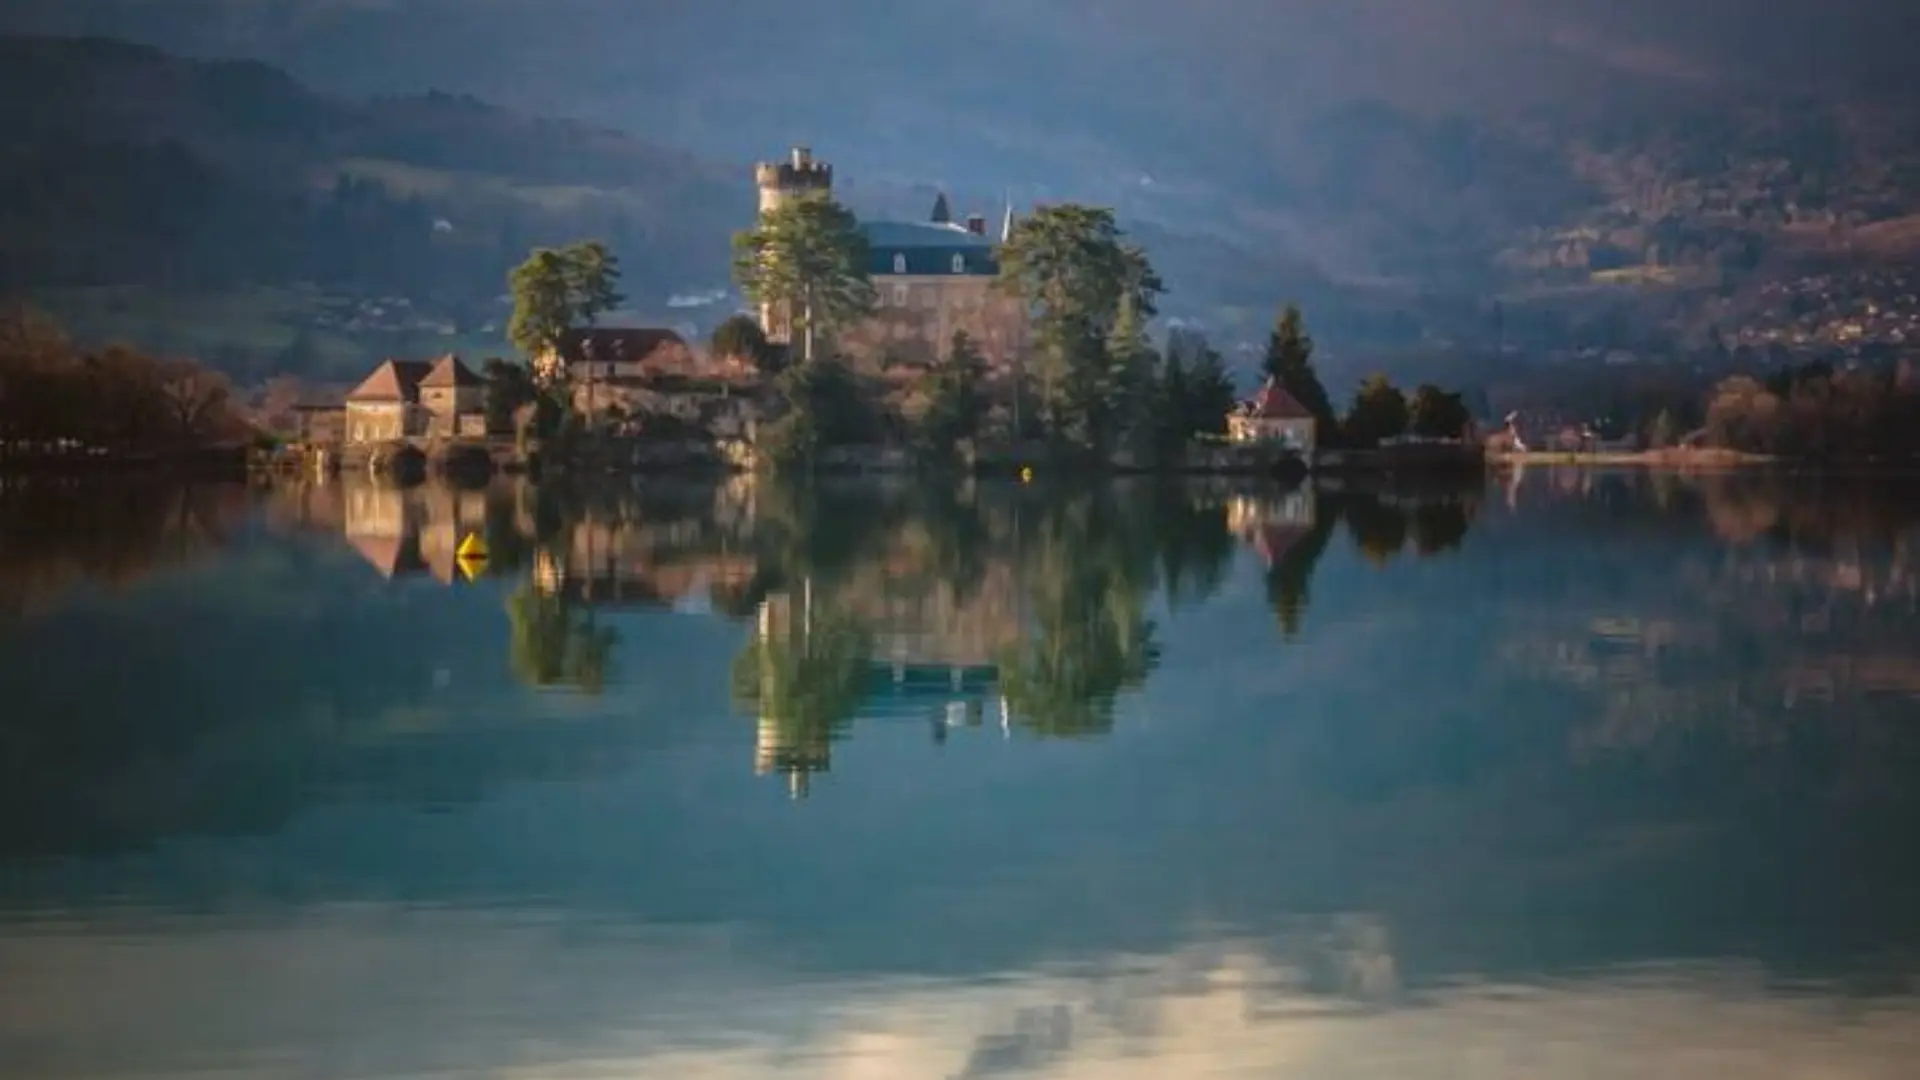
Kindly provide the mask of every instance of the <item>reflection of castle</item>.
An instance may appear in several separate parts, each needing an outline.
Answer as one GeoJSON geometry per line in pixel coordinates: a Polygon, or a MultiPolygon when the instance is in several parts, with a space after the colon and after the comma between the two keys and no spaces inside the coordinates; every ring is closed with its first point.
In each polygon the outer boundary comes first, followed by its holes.
{"type": "Polygon", "coordinates": [[[855,588],[843,588],[831,599],[817,596],[811,581],[803,582],[798,595],[774,594],[760,604],[756,628],[760,706],[754,763],[756,775],[784,774],[794,797],[806,795],[811,774],[830,770],[832,739],[853,720],[929,720],[935,740],[944,742],[950,730],[982,727],[990,706],[1006,730],[1006,711],[998,692],[998,669],[992,657],[999,645],[1018,639],[1011,570],[1004,570],[1005,589],[982,588],[972,601],[959,600],[943,585],[918,598],[876,596],[855,588]]]}

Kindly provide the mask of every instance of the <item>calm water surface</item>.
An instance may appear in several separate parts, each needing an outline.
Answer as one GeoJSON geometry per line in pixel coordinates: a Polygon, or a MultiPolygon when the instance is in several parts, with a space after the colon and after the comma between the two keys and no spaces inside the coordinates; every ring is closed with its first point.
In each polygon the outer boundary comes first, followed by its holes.
{"type": "Polygon", "coordinates": [[[1920,1056],[1920,638],[1915,562],[1920,510],[1841,482],[1540,472],[1467,492],[1408,494],[1189,487],[902,489],[667,485],[390,491],[354,481],[297,491],[9,486],[0,495],[0,1068],[8,1077],[231,1076],[1045,1077],[1911,1077],[1920,1056]],[[455,557],[467,533],[489,539],[484,565],[455,557]]]}

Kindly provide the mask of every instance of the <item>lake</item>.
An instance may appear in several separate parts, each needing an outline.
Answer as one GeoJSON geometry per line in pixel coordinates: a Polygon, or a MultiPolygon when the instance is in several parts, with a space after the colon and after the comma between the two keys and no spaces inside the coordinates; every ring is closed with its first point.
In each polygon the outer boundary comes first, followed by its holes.
{"type": "Polygon", "coordinates": [[[575,488],[387,489],[357,479],[280,491],[6,481],[0,497],[0,1056],[7,1077],[398,1076],[805,1078],[1909,1077],[1920,1051],[1920,501],[1844,480],[1532,470],[1467,490],[1405,491],[1069,483],[934,485],[611,482],[575,488]]]}

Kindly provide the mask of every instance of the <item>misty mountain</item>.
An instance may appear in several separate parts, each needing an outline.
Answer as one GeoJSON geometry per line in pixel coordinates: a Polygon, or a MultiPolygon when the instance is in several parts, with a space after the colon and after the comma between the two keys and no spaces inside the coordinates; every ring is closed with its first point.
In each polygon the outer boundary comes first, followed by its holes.
{"type": "MultiPolygon", "coordinates": [[[[120,33],[196,55],[263,57],[322,87],[355,94],[472,93],[517,109],[622,128],[715,160],[742,162],[803,142],[837,165],[855,209],[884,191],[936,186],[1025,202],[1066,197],[1115,205],[1126,220],[1251,257],[1259,292],[1372,291],[1485,295],[1560,270],[1562,280],[1641,262],[1650,249],[1687,250],[1694,263],[1751,270],[1762,253],[1742,237],[1812,220],[1804,187],[1862,224],[1907,212],[1905,179],[1858,192],[1890,141],[1910,152],[1918,77],[1899,44],[1920,34],[1920,10],[1889,0],[1425,0],[1208,0],[980,0],[952,6],[857,0],[698,2],[694,0],[68,0],[11,16],[34,29],[120,33]],[[1701,223],[1725,202],[1737,216],[1743,202],[1767,211],[1730,229],[1701,223]]],[[[1205,307],[1250,300],[1204,295],[1205,307]]]]}
{"type": "Polygon", "coordinates": [[[187,62],[151,48],[106,40],[0,39],[0,282],[12,289],[135,283],[211,288],[305,281],[364,294],[489,298],[503,290],[505,270],[534,244],[591,235],[611,237],[627,257],[630,286],[641,294],[726,278],[725,235],[753,207],[751,185],[739,167],[716,166],[600,127],[536,119],[443,92],[360,101],[315,92],[274,67],[251,61],[187,62]]]}

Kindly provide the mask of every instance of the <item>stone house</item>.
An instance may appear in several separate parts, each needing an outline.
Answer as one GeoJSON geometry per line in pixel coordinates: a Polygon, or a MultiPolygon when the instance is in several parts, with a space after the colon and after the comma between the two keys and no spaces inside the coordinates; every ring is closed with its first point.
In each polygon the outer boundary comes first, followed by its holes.
{"type": "Polygon", "coordinates": [[[1317,424],[1312,414],[1273,379],[1269,378],[1251,400],[1240,403],[1228,417],[1228,437],[1234,443],[1269,443],[1282,445],[1304,456],[1311,457],[1317,445],[1317,424]]]}
{"type": "Polygon", "coordinates": [[[387,360],[347,396],[345,410],[345,441],[349,443],[372,443],[408,438],[485,437],[484,382],[451,353],[436,362],[387,360]]]}

